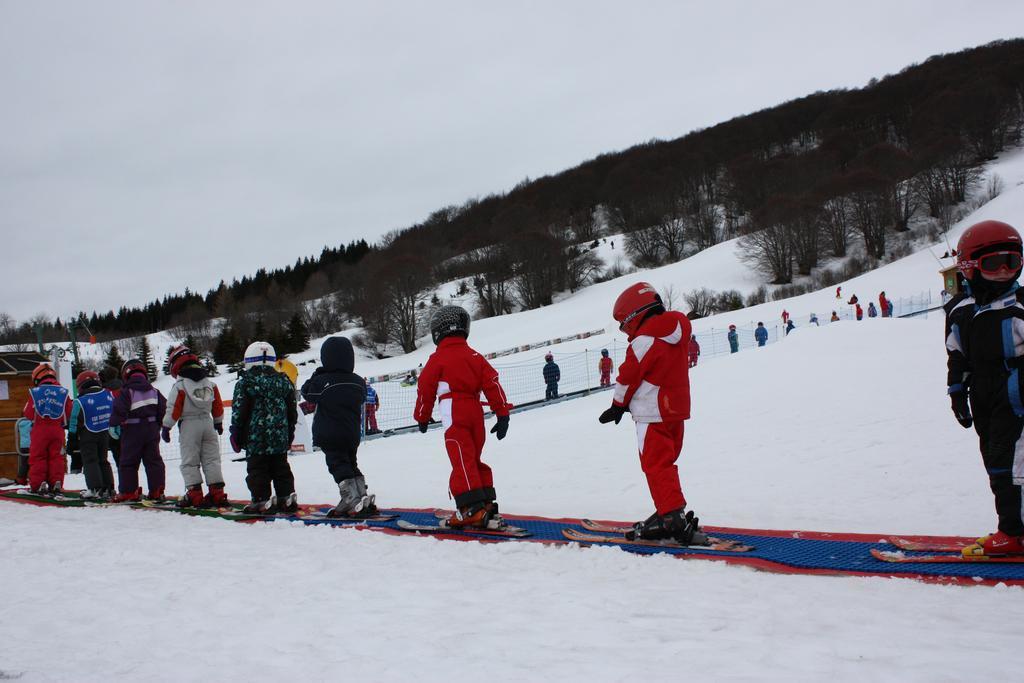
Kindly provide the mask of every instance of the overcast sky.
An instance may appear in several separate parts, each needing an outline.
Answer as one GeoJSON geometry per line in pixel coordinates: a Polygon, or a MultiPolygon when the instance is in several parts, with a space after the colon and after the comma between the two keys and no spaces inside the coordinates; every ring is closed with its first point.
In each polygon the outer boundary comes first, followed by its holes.
{"type": "Polygon", "coordinates": [[[0,310],[23,320],[39,311],[53,315],[137,305],[186,287],[201,291],[261,267],[277,267],[356,238],[375,240],[390,229],[410,226],[443,205],[463,202],[652,138],[667,139],[818,90],[859,85],[934,55],[1024,33],[1024,2],[905,1],[647,2],[460,2],[154,1],[0,0],[0,310]]]}

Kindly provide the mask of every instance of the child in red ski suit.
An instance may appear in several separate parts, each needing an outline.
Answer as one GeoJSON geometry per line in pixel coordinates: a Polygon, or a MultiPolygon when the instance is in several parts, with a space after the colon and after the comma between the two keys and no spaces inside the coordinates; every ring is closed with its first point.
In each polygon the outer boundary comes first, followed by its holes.
{"type": "Polygon", "coordinates": [[[702,534],[692,513],[686,513],[676,462],[681,452],[685,420],[690,417],[690,395],[688,371],[688,345],[691,339],[691,324],[684,313],[666,310],[654,287],[647,283],[639,283],[626,289],[616,301],[613,314],[630,341],[624,362],[620,365],[612,405],[599,418],[600,423],[619,422],[626,411],[630,412],[636,425],[640,460],[656,509],[656,513],[643,522],[638,522],[626,535],[630,538],[656,539],[671,538],[685,545],[706,545],[706,537],[702,534]]]}
{"type": "Polygon", "coordinates": [[[601,358],[599,362],[600,382],[600,387],[606,387],[611,386],[611,381],[610,376],[614,366],[614,364],[607,349],[602,349],[601,354],[601,358]]]}
{"type": "Polygon", "coordinates": [[[28,484],[33,493],[59,493],[62,489],[66,464],[64,452],[65,432],[72,409],[72,401],[67,390],[58,383],[56,373],[48,363],[40,363],[31,374],[34,386],[30,391],[30,397],[23,410],[23,416],[32,422],[30,442],[28,484]]]}
{"type": "Polygon", "coordinates": [[[500,440],[504,438],[508,430],[510,405],[499,382],[498,374],[490,364],[467,344],[470,322],[469,314],[459,306],[443,306],[431,318],[432,337],[437,347],[422,370],[417,386],[417,402],[413,416],[422,433],[427,431],[436,397],[444,429],[445,445],[452,467],[449,488],[458,510],[446,523],[452,527],[502,528],[504,524],[499,515],[491,469],[481,461],[481,452],[485,441],[484,418],[480,397],[482,391],[498,422],[490,431],[500,440]]]}

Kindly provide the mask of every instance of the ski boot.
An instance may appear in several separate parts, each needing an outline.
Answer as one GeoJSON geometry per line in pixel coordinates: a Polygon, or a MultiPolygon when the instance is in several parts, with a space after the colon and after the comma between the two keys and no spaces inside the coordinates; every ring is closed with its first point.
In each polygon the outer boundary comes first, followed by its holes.
{"type": "Polygon", "coordinates": [[[124,493],[119,493],[113,497],[112,502],[115,503],[137,503],[142,501],[142,488],[138,487],[135,491],[124,493]]]}
{"type": "Polygon", "coordinates": [[[224,483],[209,484],[209,492],[205,498],[204,503],[205,507],[217,508],[230,507],[229,501],[224,489],[224,483]]]}
{"type": "Polygon", "coordinates": [[[55,497],[61,495],[63,492],[62,484],[59,482],[54,482],[49,486],[49,490],[50,494],[55,497]]]}
{"type": "Polygon", "coordinates": [[[153,490],[146,496],[146,500],[156,502],[164,502],[165,499],[164,494],[164,487],[160,487],[153,490]]]}
{"type": "Polygon", "coordinates": [[[454,529],[476,528],[483,529],[499,530],[505,527],[504,520],[497,514],[494,501],[484,501],[459,508],[454,514],[445,521],[445,526],[454,529]]]}
{"type": "Polygon", "coordinates": [[[375,494],[369,494],[364,476],[357,476],[355,480],[359,490],[359,494],[362,498],[362,513],[368,516],[379,514],[379,510],[375,504],[375,494]]]}
{"type": "Polygon", "coordinates": [[[276,500],[274,496],[265,500],[253,499],[251,503],[245,506],[242,510],[242,514],[253,515],[267,515],[274,514],[276,506],[276,500]]]}
{"type": "Polygon", "coordinates": [[[665,527],[669,537],[681,545],[689,546],[709,545],[708,536],[699,528],[698,519],[692,511],[684,512],[684,507],[664,515],[665,527]]]}
{"type": "Polygon", "coordinates": [[[996,533],[980,538],[974,543],[964,548],[961,552],[964,557],[998,557],[1010,555],[1024,555],[1024,536],[1012,536],[998,530],[996,533]]]}
{"type": "Polygon", "coordinates": [[[81,492],[81,496],[80,496],[83,501],[98,502],[102,499],[103,489],[86,489],[81,492]]]}
{"type": "Polygon", "coordinates": [[[39,487],[34,489],[30,487],[28,493],[35,495],[42,496],[50,496],[50,491],[48,482],[43,481],[39,487]]]}
{"type": "Polygon", "coordinates": [[[339,503],[325,514],[327,518],[334,518],[355,517],[360,515],[363,510],[364,497],[361,493],[359,484],[356,478],[349,478],[338,482],[339,496],[339,503]]]}
{"type": "Polygon", "coordinates": [[[196,508],[204,507],[204,498],[201,485],[188,486],[185,492],[175,504],[179,508],[187,508],[191,507],[196,508]]]}
{"type": "Polygon", "coordinates": [[[293,493],[288,494],[283,501],[278,502],[277,507],[279,513],[286,514],[294,514],[298,512],[297,495],[294,491],[293,493]]]}

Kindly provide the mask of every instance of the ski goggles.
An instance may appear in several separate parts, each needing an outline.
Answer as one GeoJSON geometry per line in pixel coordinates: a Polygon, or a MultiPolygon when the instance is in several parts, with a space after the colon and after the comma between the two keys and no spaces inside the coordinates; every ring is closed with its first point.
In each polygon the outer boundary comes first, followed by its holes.
{"type": "Polygon", "coordinates": [[[976,268],[986,275],[994,275],[1007,270],[1014,272],[1021,269],[1023,261],[1021,253],[1016,251],[1000,251],[983,255],[977,259],[964,261],[959,267],[963,270],[976,268]]]}

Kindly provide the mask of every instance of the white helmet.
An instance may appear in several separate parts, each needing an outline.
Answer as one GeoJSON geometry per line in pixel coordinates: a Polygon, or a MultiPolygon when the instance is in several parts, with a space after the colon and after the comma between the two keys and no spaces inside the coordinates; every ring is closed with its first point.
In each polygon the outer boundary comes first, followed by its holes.
{"type": "Polygon", "coordinates": [[[249,345],[244,354],[244,365],[246,370],[256,366],[264,365],[273,367],[277,359],[275,351],[273,347],[270,343],[262,341],[256,341],[249,345]]]}

